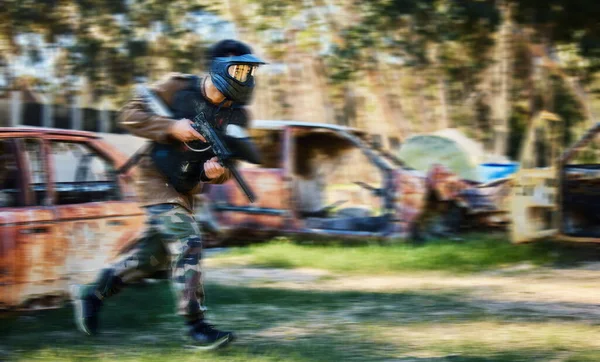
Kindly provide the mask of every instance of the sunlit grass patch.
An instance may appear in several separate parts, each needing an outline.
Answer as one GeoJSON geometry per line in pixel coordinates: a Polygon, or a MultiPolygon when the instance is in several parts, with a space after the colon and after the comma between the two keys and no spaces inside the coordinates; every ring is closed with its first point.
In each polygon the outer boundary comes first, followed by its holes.
{"type": "Polygon", "coordinates": [[[368,330],[370,337],[379,340],[383,339],[402,348],[406,348],[412,351],[437,351],[443,353],[464,353],[469,350],[487,354],[520,350],[526,350],[543,352],[554,351],[589,351],[600,350],[600,330],[595,326],[578,323],[559,321],[527,322],[495,320],[491,317],[490,320],[481,320],[473,321],[465,320],[446,323],[422,323],[394,326],[371,326],[368,330]]]}
{"type": "Polygon", "coordinates": [[[181,318],[175,315],[175,305],[168,282],[126,288],[124,292],[106,301],[101,320],[101,334],[93,338],[83,336],[76,331],[70,306],[57,310],[18,314],[0,319],[0,360],[31,361],[239,361],[260,362],[283,361],[299,362],[318,361],[432,361],[437,362],[600,361],[600,315],[595,312],[595,294],[581,295],[594,286],[598,271],[592,268],[565,270],[545,268],[536,269],[535,265],[553,265],[564,260],[579,260],[577,254],[543,245],[510,245],[500,236],[473,236],[462,243],[441,240],[424,246],[399,245],[308,245],[281,241],[239,249],[206,260],[208,319],[219,327],[237,332],[239,339],[224,351],[201,353],[185,350],[184,327],[181,318]],[[211,266],[217,266],[213,271],[239,279],[237,283],[222,282],[229,279],[211,278],[211,266]],[[247,265],[308,268],[303,270],[252,268],[247,265]],[[461,274],[452,272],[493,270],[489,273],[461,274]],[[571,295],[564,299],[546,288],[571,295]],[[524,288],[527,283],[537,283],[541,288],[524,288]],[[223,267],[230,263],[236,268],[223,267]],[[494,271],[503,268],[499,275],[494,271]]]}
{"type": "Polygon", "coordinates": [[[321,243],[317,245],[293,242],[281,238],[270,243],[254,245],[236,249],[216,256],[216,262],[230,265],[237,264],[282,268],[297,268],[301,267],[316,268],[345,273],[372,274],[392,273],[402,271],[435,270],[454,272],[472,272],[512,266],[521,263],[536,265],[551,264],[567,258],[546,244],[534,244],[516,245],[509,243],[503,234],[492,235],[474,234],[461,241],[445,240],[438,240],[419,246],[401,242],[388,245],[375,244],[351,245],[341,245],[332,240],[331,244],[321,243]]]}
{"type": "Polygon", "coordinates": [[[476,303],[463,290],[367,291],[291,290],[268,287],[210,284],[206,287],[210,321],[224,328],[236,330],[240,339],[223,351],[204,353],[184,349],[183,327],[181,319],[174,314],[174,304],[168,283],[160,283],[129,289],[107,301],[102,314],[102,334],[93,338],[83,336],[76,332],[71,316],[72,308],[23,314],[1,320],[0,337],[0,360],[29,361],[33,360],[48,361],[234,361],[264,362],[279,361],[303,362],[314,361],[440,361],[476,362],[483,361],[507,362],[522,361],[594,361],[600,349],[600,336],[595,317],[590,320],[569,320],[566,315],[537,314],[532,320],[520,311],[487,309],[476,303]]]}

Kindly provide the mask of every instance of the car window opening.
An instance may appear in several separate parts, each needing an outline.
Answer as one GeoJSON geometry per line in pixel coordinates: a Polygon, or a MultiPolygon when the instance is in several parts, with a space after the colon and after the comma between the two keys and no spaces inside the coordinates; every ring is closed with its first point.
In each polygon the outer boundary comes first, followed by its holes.
{"type": "Polygon", "coordinates": [[[600,133],[596,135],[590,142],[577,151],[575,155],[563,169],[563,181],[561,186],[562,202],[562,230],[565,235],[580,237],[600,237],[600,133]]]}
{"type": "Polygon", "coordinates": [[[382,212],[383,199],[372,191],[381,187],[383,181],[380,170],[362,153],[361,149],[346,139],[330,131],[299,130],[294,135],[294,160],[293,188],[296,211],[305,222],[308,228],[353,231],[378,232],[385,226],[385,217],[382,212]],[[371,190],[363,185],[372,186],[371,190]]]}

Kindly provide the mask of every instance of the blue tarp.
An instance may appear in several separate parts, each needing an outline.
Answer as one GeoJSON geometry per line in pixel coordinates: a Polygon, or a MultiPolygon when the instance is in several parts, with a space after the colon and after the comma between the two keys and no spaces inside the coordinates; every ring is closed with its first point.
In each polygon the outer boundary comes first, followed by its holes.
{"type": "Polygon", "coordinates": [[[495,180],[504,178],[509,176],[513,174],[518,171],[519,167],[519,163],[515,162],[510,163],[486,163],[478,165],[478,172],[480,176],[480,180],[485,183],[495,180]]]}

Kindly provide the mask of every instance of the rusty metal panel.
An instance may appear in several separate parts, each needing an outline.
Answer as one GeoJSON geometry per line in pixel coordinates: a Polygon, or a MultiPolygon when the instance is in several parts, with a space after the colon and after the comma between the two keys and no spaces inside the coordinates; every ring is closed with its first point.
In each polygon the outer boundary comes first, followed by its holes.
{"type": "Polygon", "coordinates": [[[596,243],[600,242],[600,238],[596,237],[597,223],[593,218],[598,178],[596,169],[598,160],[582,164],[579,168],[577,162],[568,165],[586,146],[595,141],[600,129],[600,122],[590,128],[555,161],[554,167],[544,168],[523,169],[516,174],[510,201],[510,208],[512,221],[511,232],[511,240],[516,243],[533,241],[548,237],[563,241],[573,242],[596,243]]]}
{"type": "Polygon", "coordinates": [[[463,190],[471,187],[468,183],[459,178],[460,177],[444,166],[437,164],[432,167],[427,176],[429,187],[430,185],[431,190],[435,191],[437,196],[444,201],[456,199],[463,190]]]}
{"type": "Polygon", "coordinates": [[[17,130],[19,129],[8,128],[4,128],[5,131],[2,131],[2,128],[0,128],[0,138],[11,138],[32,137],[38,137],[42,134],[38,132],[24,132],[17,130]]]}
{"type": "Polygon", "coordinates": [[[434,165],[428,174],[427,178],[430,189],[436,196],[439,201],[451,201],[455,202],[466,210],[470,215],[477,215],[477,222],[483,226],[490,225],[501,225],[511,221],[508,214],[509,206],[510,192],[513,178],[509,178],[488,184],[479,184],[465,181],[445,167],[441,165],[434,165]]]}
{"type": "Polygon", "coordinates": [[[406,237],[409,231],[423,211],[426,203],[427,186],[425,177],[418,172],[399,169],[394,172],[394,178],[396,193],[395,205],[398,222],[394,231],[403,237],[406,237]]]}
{"type": "Polygon", "coordinates": [[[126,201],[106,201],[104,202],[97,202],[81,204],[65,205],[56,206],[58,219],[64,220],[69,219],[80,219],[86,218],[109,217],[139,215],[143,215],[144,212],[137,203],[134,203],[126,201]]]}
{"type": "Polygon", "coordinates": [[[557,187],[556,172],[555,168],[541,168],[539,169],[525,169],[521,170],[515,174],[511,192],[510,203],[511,221],[511,240],[516,243],[532,241],[538,239],[554,235],[558,232],[556,218],[558,209],[557,200],[557,187]]]}
{"type": "Polygon", "coordinates": [[[15,224],[16,216],[12,209],[5,209],[0,212],[0,308],[5,308],[16,303],[16,293],[13,292],[18,257],[17,256],[17,245],[16,241],[17,227],[15,224]]]}
{"type": "Polygon", "coordinates": [[[60,279],[52,261],[57,255],[57,251],[61,251],[61,245],[55,245],[53,238],[56,228],[54,222],[54,214],[51,208],[39,207],[35,208],[23,208],[5,209],[0,212],[0,230],[2,237],[2,267],[6,272],[7,285],[2,285],[7,292],[0,296],[4,300],[0,303],[9,307],[19,305],[33,297],[44,294],[53,294],[59,289],[60,279]]]}
{"type": "MultiPolygon", "coordinates": [[[[288,209],[290,186],[283,183],[283,170],[279,169],[271,169],[251,168],[240,170],[243,176],[252,187],[258,197],[253,206],[265,208],[282,209],[288,209]]],[[[231,190],[230,201],[232,205],[250,205],[243,192],[235,185],[233,179],[228,182],[236,186],[231,190]]]]}
{"type": "MultiPolygon", "coordinates": [[[[492,211],[497,212],[506,213],[506,221],[509,221],[508,217],[511,189],[514,180],[512,177],[503,179],[487,185],[480,185],[475,188],[478,192],[481,198],[484,199],[483,205],[492,207],[492,211]]],[[[475,209],[474,212],[484,212],[487,210],[479,210],[475,209]]]]}
{"type": "Polygon", "coordinates": [[[24,135],[36,134],[57,135],[73,136],[91,138],[99,138],[96,134],[86,131],[72,130],[52,128],[34,127],[0,127],[0,137],[2,137],[6,134],[10,134],[10,137],[21,137],[24,135]]]}
{"type": "MultiPolygon", "coordinates": [[[[61,240],[66,245],[67,255],[63,263],[65,276],[70,283],[90,283],[104,265],[117,256],[119,252],[126,248],[139,237],[144,225],[145,215],[126,215],[107,217],[98,214],[96,218],[67,219],[61,220],[57,240],[61,240]]],[[[87,208],[83,204],[81,208],[87,208]]]]}
{"type": "Polygon", "coordinates": [[[237,228],[241,229],[252,226],[257,229],[284,229],[289,208],[290,192],[289,185],[284,182],[284,171],[280,169],[249,168],[240,170],[243,176],[252,187],[257,196],[256,202],[251,205],[243,193],[232,180],[223,185],[212,185],[209,197],[217,207],[222,204],[229,206],[242,207],[235,211],[219,211],[216,216],[219,223],[225,228],[237,228]],[[272,215],[269,210],[282,210],[287,212],[281,215],[272,215]],[[256,211],[251,213],[244,211],[244,208],[256,211]],[[260,209],[264,209],[265,212],[261,214],[260,209]]]}

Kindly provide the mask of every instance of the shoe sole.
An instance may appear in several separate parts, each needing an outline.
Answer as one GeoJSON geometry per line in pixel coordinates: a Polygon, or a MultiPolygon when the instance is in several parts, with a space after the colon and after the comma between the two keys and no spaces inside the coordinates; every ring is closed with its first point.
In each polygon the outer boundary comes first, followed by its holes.
{"type": "Polygon", "coordinates": [[[71,294],[73,299],[75,318],[75,320],[77,327],[81,332],[90,336],[92,335],[91,331],[87,328],[84,322],[83,311],[83,300],[79,297],[80,293],[80,285],[72,285],[71,288],[71,294]]]}
{"type": "Polygon", "coordinates": [[[207,351],[214,350],[225,346],[234,340],[234,338],[230,335],[228,335],[216,341],[213,344],[205,346],[191,345],[185,345],[186,348],[195,349],[193,350],[207,351]]]}

